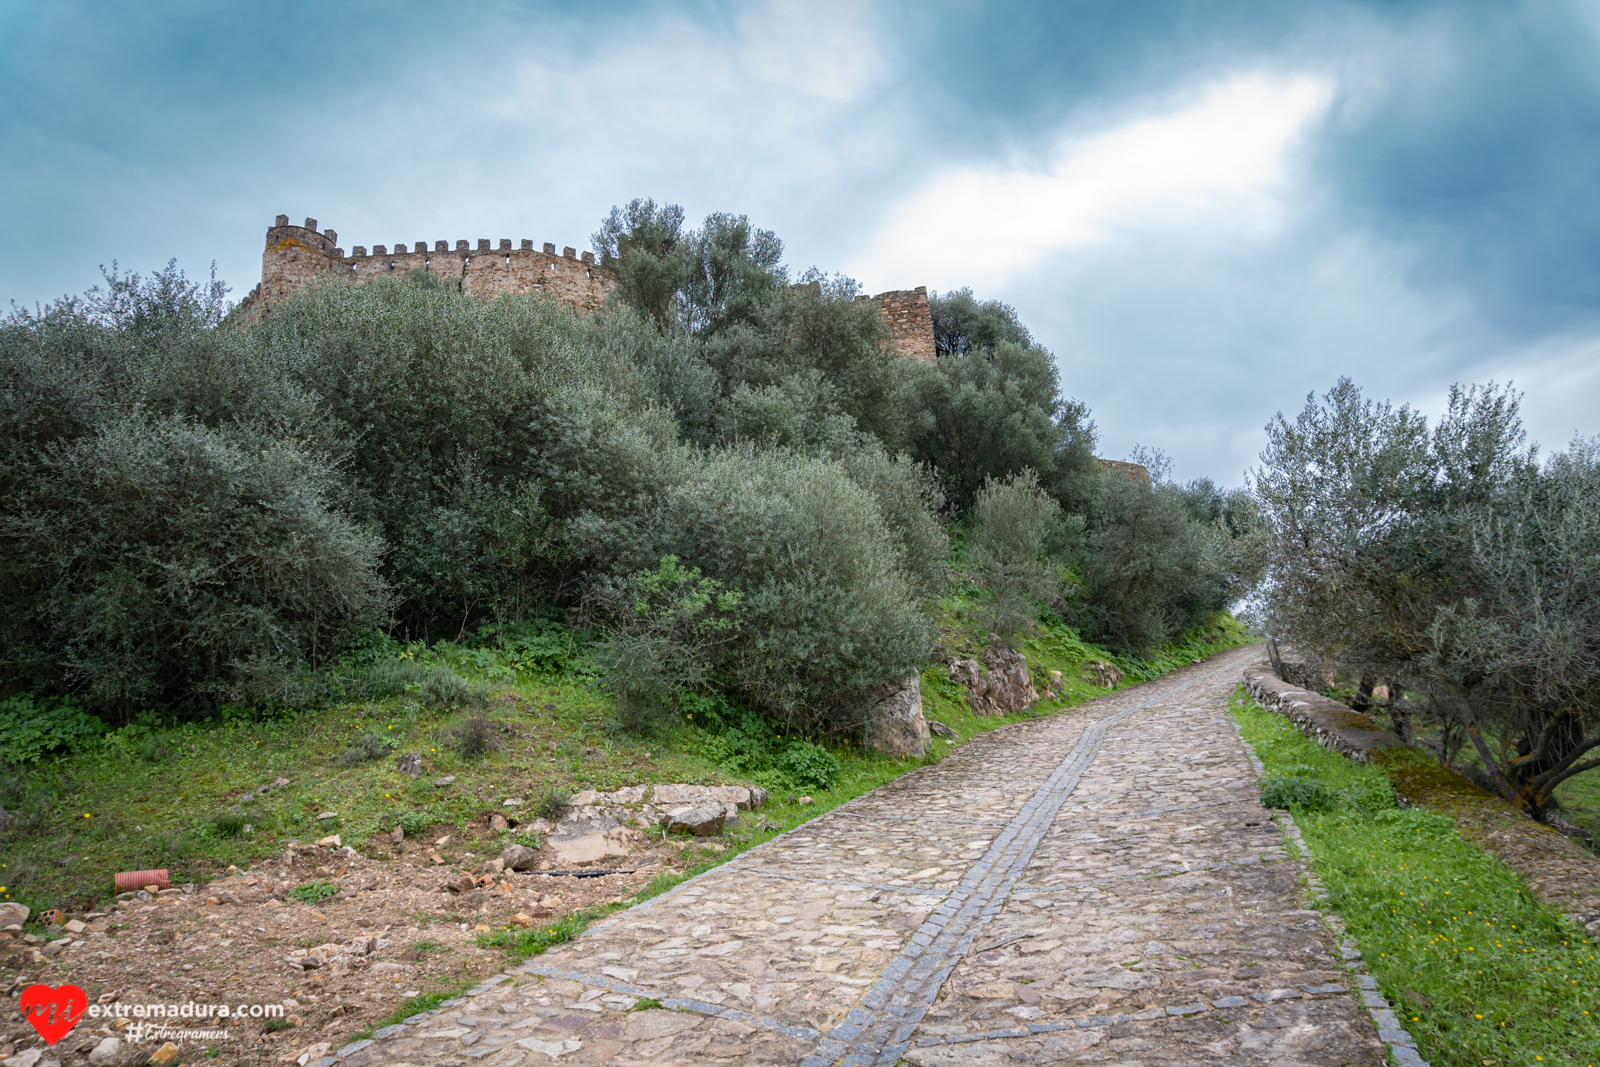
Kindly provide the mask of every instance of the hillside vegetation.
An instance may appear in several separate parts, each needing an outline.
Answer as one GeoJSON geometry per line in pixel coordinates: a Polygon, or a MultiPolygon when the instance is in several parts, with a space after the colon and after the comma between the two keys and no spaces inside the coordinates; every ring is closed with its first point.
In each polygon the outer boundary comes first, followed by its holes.
{"type": "MultiPolygon", "coordinates": [[[[1076,668],[1092,657],[1146,678],[1204,633],[1249,583],[1250,502],[1204,481],[1178,486],[1159,455],[1146,455],[1150,480],[1102,471],[1087,406],[1065,395],[1054,360],[1005,305],[961,291],[932,297],[938,362],[900,359],[873,304],[849,278],[786,269],[777,237],[725,214],[688,229],[679,210],[638,200],[608,217],[594,241],[619,283],[604,311],[581,315],[542,297],[475,298],[431,275],[310,288],[254,326],[230,316],[223,285],[192,283],[172,265],[152,278],[110,271],[103,286],[0,322],[0,741],[11,764],[1,798],[17,835],[93,795],[85,824],[42,851],[85,853],[88,827],[120,845],[115,862],[137,865],[152,831],[237,842],[243,817],[215,821],[216,807],[286,760],[327,785],[297,779],[294,802],[253,825],[294,834],[311,806],[337,802],[375,829],[414,809],[445,820],[466,816],[423,797],[377,796],[360,772],[403,743],[426,748],[430,762],[511,760],[498,711],[552,713],[523,769],[529,790],[607,783],[655,749],[683,781],[764,775],[793,792],[826,790],[841,752],[858,751],[869,690],[927,672],[943,640],[972,653],[998,638],[1067,669],[1067,701],[1083,697],[1076,668]],[[157,817],[171,792],[124,796],[116,782],[160,781],[203,814],[157,817]],[[460,728],[487,740],[469,753],[460,728]]],[[[965,713],[935,687],[926,698],[946,718],[965,713]]],[[[186,848],[175,836],[150,853],[180,864],[186,848]]]]}
{"type": "Polygon", "coordinates": [[[961,292],[934,299],[940,361],[931,366],[897,358],[875,310],[850,279],[787,271],[776,236],[724,214],[686,230],[679,209],[637,201],[606,219],[594,242],[619,276],[618,297],[603,313],[582,316],[543,298],[474,299],[427,275],[368,285],[326,284],[285,303],[254,329],[225,323],[224,287],[190,283],[173,267],[150,279],[112,272],[103,287],[34,312],[14,311],[0,329],[0,669],[11,686],[125,722],[151,707],[201,715],[223,704],[307,706],[325,697],[335,659],[373,629],[429,643],[574,617],[603,631],[600,659],[613,685],[652,707],[714,692],[795,728],[849,733],[852,696],[918,670],[934,648],[930,604],[948,584],[951,521],[967,532],[980,499],[974,568],[1000,604],[997,629],[1016,626],[1015,590],[1120,652],[1152,647],[1199,623],[1238,590],[1230,532],[1240,506],[1205,483],[1187,488],[1102,475],[1086,407],[1063,396],[1054,363],[1006,306],[961,292]]]}

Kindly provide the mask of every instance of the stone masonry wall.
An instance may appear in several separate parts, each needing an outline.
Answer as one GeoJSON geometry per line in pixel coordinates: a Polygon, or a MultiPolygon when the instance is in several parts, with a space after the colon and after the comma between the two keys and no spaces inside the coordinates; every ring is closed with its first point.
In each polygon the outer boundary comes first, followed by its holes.
{"type": "MultiPolygon", "coordinates": [[[[358,281],[422,270],[461,280],[463,291],[487,295],[546,293],[579,311],[599,310],[615,283],[611,273],[598,265],[592,252],[578,253],[569,245],[559,255],[551,242],[536,250],[531,240],[524,239],[514,249],[511,239],[466,241],[404,242],[394,245],[355,246],[349,256],[338,245],[334,229],[318,231],[316,219],[306,218],[303,225],[290,225],[287,215],[279,215],[267,232],[260,284],[239,304],[238,313],[247,321],[260,321],[275,304],[321,278],[339,276],[358,281]]],[[[936,358],[932,319],[925,286],[911,290],[886,292],[872,297],[900,355],[932,363],[936,358]]]]}
{"type": "Polygon", "coordinates": [[[355,246],[350,255],[336,245],[337,235],[332,229],[318,233],[316,219],[306,219],[303,226],[290,225],[286,216],[280,215],[267,233],[260,284],[240,303],[240,312],[251,321],[270,313],[271,306],[321,277],[342,276],[358,281],[422,270],[461,280],[463,291],[486,295],[547,293],[576,310],[593,311],[601,307],[614,282],[609,272],[598,266],[591,251],[580,255],[569,246],[558,255],[552,243],[535,250],[532,240],[523,239],[515,249],[509,239],[501,239],[493,248],[489,239],[478,239],[475,247],[466,240],[434,242],[401,243],[394,246],[355,246]]]}
{"type": "Polygon", "coordinates": [[[912,290],[885,292],[871,298],[879,305],[880,317],[891,333],[894,346],[901,356],[931,363],[937,359],[933,325],[926,287],[920,286],[912,290]]]}
{"type": "Polygon", "coordinates": [[[1104,470],[1123,474],[1133,478],[1148,483],[1150,479],[1147,468],[1143,465],[1126,461],[1112,460],[1102,458],[1098,460],[1104,470]]]}

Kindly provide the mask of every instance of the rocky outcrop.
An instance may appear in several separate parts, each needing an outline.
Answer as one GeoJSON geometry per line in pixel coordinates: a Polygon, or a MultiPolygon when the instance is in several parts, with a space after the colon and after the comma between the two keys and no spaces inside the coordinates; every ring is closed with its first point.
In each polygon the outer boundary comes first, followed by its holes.
{"type": "Polygon", "coordinates": [[[1102,688],[1113,688],[1123,681],[1124,675],[1122,671],[1114,665],[1106,661],[1092,660],[1083,664],[1081,669],[1083,680],[1088,683],[1102,688]]]}
{"type": "Polygon", "coordinates": [[[949,661],[948,668],[951,677],[967,691],[969,702],[978,715],[1004,715],[1031,707],[1041,698],[1031,678],[1026,658],[1023,654],[1010,648],[997,635],[991,634],[988,647],[981,661],[968,658],[956,658],[949,661]]]}
{"type": "Polygon", "coordinates": [[[632,847],[633,832],[622,827],[615,819],[594,808],[578,806],[574,808],[557,823],[548,840],[548,844],[556,854],[556,862],[564,866],[583,866],[609,857],[626,855],[632,847]]]}
{"type": "Polygon", "coordinates": [[[926,754],[931,738],[930,730],[922,709],[919,677],[914,674],[899,682],[878,687],[868,693],[868,707],[866,719],[868,747],[894,757],[920,757],[926,754]]]}

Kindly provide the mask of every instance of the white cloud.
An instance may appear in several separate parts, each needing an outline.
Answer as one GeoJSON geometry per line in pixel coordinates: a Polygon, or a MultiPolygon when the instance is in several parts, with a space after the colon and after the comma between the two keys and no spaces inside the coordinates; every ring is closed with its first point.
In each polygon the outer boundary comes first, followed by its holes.
{"type": "MultiPolygon", "coordinates": [[[[1523,392],[1522,415],[1530,439],[1540,444],[1543,455],[1564,450],[1575,434],[1587,437],[1600,433],[1600,421],[1595,417],[1596,399],[1600,394],[1600,333],[1593,328],[1554,336],[1480,362],[1471,372],[1456,375],[1459,381],[1512,383],[1523,392]]],[[[1445,405],[1442,397],[1433,405],[1441,412],[1445,405]]]]}
{"type": "Polygon", "coordinates": [[[999,284],[1052,252],[1104,242],[1123,230],[1222,220],[1254,230],[1271,225],[1275,204],[1273,192],[1285,176],[1284,158],[1296,135],[1328,105],[1333,89],[1326,80],[1311,77],[1279,78],[1250,73],[1213,87],[1192,105],[1166,115],[1140,120],[1092,137],[1064,141],[1043,170],[991,167],[958,169],[936,176],[896,208],[869,244],[857,270],[870,283],[903,281],[910,276],[934,284],[999,284]]]}
{"type": "Polygon", "coordinates": [[[756,80],[785,86],[804,94],[842,104],[851,101],[868,86],[882,66],[865,15],[865,5],[853,0],[773,0],[762,7],[750,7],[739,21],[739,62],[744,75],[756,80]]]}

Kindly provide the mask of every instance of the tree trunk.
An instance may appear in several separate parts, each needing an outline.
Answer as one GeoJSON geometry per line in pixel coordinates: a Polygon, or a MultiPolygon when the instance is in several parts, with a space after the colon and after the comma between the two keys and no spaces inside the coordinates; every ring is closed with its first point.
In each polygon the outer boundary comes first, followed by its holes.
{"type": "Polygon", "coordinates": [[[1370,712],[1372,705],[1372,695],[1375,681],[1369,673],[1363,673],[1360,680],[1352,707],[1354,711],[1365,714],[1370,712]]]}
{"type": "Polygon", "coordinates": [[[1414,737],[1410,710],[1404,706],[1404,688],[1392,682],[1389,687],[1389,698],[1387,705],[1396,736],[1408,745],[1412,743],[1414,737]]]}

